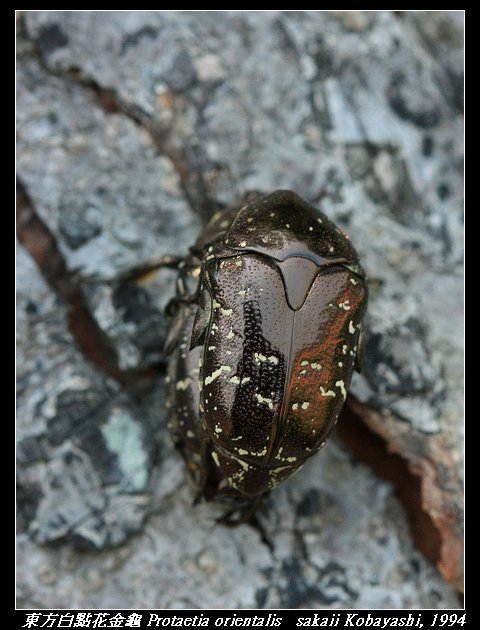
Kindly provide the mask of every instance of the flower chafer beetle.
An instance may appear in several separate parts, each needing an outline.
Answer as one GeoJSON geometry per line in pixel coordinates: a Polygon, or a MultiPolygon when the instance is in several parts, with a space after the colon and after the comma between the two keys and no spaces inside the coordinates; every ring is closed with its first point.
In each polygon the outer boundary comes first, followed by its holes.
{"type": "Polygon", "coordinates": [[[367,301],[367,282],[356,252],[348,238],[325,215],[291,191],[277,191],[270,194],[249,193],[238,206],[217,213],[202,232],[190,254],[180,265],[167,351],[170,356],[168,376],[170,427],[174,441],[184,459],[201,498],[228,502],[231,512],[223,519],[231,525],[249,518],[261,497],[298,470],[307,459],[323,447],[342,410],[354,367],[358,369],[362,323],[367,301]]]}

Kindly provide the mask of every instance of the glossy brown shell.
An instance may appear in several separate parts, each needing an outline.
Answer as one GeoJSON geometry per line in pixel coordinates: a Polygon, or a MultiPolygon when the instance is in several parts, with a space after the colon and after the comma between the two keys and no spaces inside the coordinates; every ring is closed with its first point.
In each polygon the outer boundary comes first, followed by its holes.
{"type": "MultiPolygon", "coordinates": [[[[345,399],[358,351],[359,336],[367,298],[366,282],[355,251],[347,237],[323,214],[292,192],[278,191],[269,195],[255,197],[235,211],[230,210],[212,221],[198,241],[205,250],[201,266],[199,307],[189,307],[184,329],[185,338],[194,330],[192,349],[182,351],[183,359],[176,357],[182,376],[181,397],[189,396],[191,403],[183,406],[195,419],[188,422],[190,438],[201,444],[208,467],[212,465],[217,485],[216,492],[251,497],[264,493],[297,470],[307,458],[320,449],[337,420],[345,399]],[[191,371],[195,363],[197,378],[191,371]],[[198,386],[195,394],[187,390],[198,386]]],[[[192,461],[195,445],[191,443],[188,456],[184,450],[187,461],[192,461]]],[[[183,430],[184,444],[189,443],[183,430]]]]}

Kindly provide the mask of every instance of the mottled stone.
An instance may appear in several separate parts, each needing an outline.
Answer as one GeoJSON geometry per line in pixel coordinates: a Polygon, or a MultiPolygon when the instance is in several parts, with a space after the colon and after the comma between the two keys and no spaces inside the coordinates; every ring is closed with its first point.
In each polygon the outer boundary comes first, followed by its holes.
{"type": "MultiPolygon", "coordinates": [[[[350,234],[371,280],[365,370],[352,381],[352,392],[358,400],[394,417],[420,441],[438,437],[462,472],[462,253],[462,93],[463,45],[461,12],[321,11],[222,12],[156,11],[99,12],[25,11],[18,19],[18,172],[37,214],[55,237],[70,269],[106,278],[157,255],[186,253],[207,215],[245,191],[290,188],[309,200],[321,196],[320,208],[350,234]]],[[[152,392],[141,396],[107,377],[80,352],[68,325],[69,313],[43,279],[23,246],[18,247],[18,394],[19,474],[18,603],[19,607],[140,608],[272,607],[311,608],[457,608],[457,595],[413,545],[403,511],[389,484],[377,477],[335,440],[265,501],[259,516],[270,545],[249,525],[233,530],[214,525],[219,508],[204,504],[194,507],[182,464],[168,440],[163,382],[158,375],[152,392]]],[[[148,369],[161,363],[168,322],[162,310],[174,292],[173,272],[163,272],[147,287],[88,285],[85,290],[91,312],[116,349],[120,370],[148,369]]]]}

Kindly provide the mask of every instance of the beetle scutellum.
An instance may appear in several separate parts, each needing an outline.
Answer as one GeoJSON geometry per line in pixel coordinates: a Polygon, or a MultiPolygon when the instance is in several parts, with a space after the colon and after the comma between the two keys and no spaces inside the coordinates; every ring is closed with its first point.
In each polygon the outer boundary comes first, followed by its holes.
{"type": "MultiPolygon", "coordinates": [[[[215,215],[200,236],[187,259],[180,266],[174,312],[167,350],[171,356],[168,371],[170,430],[202,498],[230,501],[232,510],[248,516],[260,497],[298,470],[309,457],[322,448],[341,411],[354,367],[358,367],[361,326],[367,300],[366,280],[356,252],[347,237],[325,215],[291,191],[277,191],[267,195],[251,193],[239,205],[215,215]]],[[[228,523],[242,521],[226,517],[228,523]]]]}

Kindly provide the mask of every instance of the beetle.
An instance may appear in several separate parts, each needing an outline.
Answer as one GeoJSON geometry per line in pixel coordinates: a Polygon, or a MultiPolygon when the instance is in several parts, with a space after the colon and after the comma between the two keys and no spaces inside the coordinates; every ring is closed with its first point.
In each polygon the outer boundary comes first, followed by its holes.
{"type": "Polygon", "coordinates": [[[232,525],[249,520],[263,496],[302,467],[306,460],[320,450],[338,420],[354,369],[360,370],[362,323],[367,303],[367,281],[356,251],[346,235],[324,214],[290,190],[279,190],[269,194],[249,193],[236,205],[214,215],[185,259],[179,263],[176,296],[168,308],[172,319],[166,349],[169,356],[168,387],[169,426],[174,443],[183,457],[199,498],[224,502],[230,507],[221,522],[232,525]]]}

